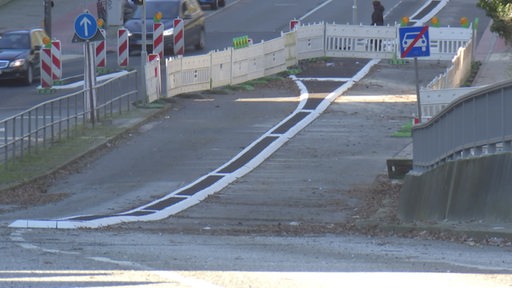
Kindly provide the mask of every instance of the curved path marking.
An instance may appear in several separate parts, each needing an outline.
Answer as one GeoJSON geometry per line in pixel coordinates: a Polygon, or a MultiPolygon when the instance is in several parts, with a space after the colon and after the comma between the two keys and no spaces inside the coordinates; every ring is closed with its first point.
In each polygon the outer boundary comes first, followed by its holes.
{"type": "Polygon", "coordinates": [[[329,81],[337,80],[344,83],[322,99],[313,99],[309,97],[307,89],[302,80],[321,80],[323,79],[309,78],[301,79],[291,76],[298,86],[301,92],[299,105],[291,114],[264,134],[229,161],[220,167],[186,186],[172,192],[161,198],[144,205],[128,211],[112,214],[80,215],[63,218],[44,220],[31,219],[16,220],[8,226],[14,228],[53,228],[62,229],[95,228],[127,222],[161,220],[184,210],[199,203],[208,196],[221,190],[234,181],[250,172],[260,164],[300,131],[321,115],[334,100],[361,79],[369,72],[370,68],[379,62],[379,60],[370,60],[353,78],[328,78],[329,81]]]}

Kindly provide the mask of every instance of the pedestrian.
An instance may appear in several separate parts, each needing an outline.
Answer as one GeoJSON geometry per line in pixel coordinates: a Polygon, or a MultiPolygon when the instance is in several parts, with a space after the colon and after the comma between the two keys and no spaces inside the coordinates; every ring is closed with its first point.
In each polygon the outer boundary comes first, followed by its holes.
{"type": "Polygon", "coordinates": [[[377,0],[374,0],[373,3],[373,10],[374,8],[371,18],[372,16],[372,21],[371,25],[383,26],[384,24],[384,11],[385,9],[381,2],[377,0]]]}
{"type": "MultiPolygon", "coordinates": [[[[384,11],[385,9],[381,2],[377,0],[373,0],[373,12],[371,16],[372,17],[372,21],[371,25],[382,26],[384,25],[384,11]]],[[[381,49],[382,40],[373,40],[370,42],[373,42],[374,46],[374,51],[380,51],[381,49]]]]}

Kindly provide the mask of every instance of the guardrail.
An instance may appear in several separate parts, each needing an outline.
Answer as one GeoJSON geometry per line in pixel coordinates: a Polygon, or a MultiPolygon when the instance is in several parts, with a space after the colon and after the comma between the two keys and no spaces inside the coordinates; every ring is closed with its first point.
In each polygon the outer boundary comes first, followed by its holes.
{"type": "MultiPolygon", "coordinates": [[[[0,127],[3,131],[3,136],[0,143],[0,150],[3,155],[1,162],[6,166],[22,158],[27,154],[35,152],[52,144],[80,133],[80,128],[95,124],[89,121],[92,112],[86,98],[89,93],[85,89],[74,93],[41,103],[27,110],[0,121],[0,127]]],[[[125,73],[115,78],[97,84],[94,88],[96,106],[94,114],[97,121],[131,109],[132,105],[138,98],[137,82],[138,84],[137,71],[125,73]]]]}
{"type": "Polygon", "coordinates": [[[512,81],[505,81],[489,87],[477,89],[455,100],[442,111],[427,122],[413,127],[412,134],[414,148],[413,153],[413,172],[420,173],[430,170],[448,161],[508,151],[512,151],[512,113],[508,112],[512,110],[512,81]]]}

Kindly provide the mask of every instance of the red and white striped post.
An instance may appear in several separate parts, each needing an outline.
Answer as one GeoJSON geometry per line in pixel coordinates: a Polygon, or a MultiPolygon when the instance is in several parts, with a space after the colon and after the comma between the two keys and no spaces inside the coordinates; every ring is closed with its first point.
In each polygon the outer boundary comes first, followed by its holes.
{"type": "Polygon", "coordinates": [[[120,28],[119,30],[118,28],[117,39],[117,52],[118,66],[123,67],[127,67],[129,62],[129,55],[128,36],[128,32],[125,28],[120,28]]]}
{"type": "Polygon", "coordinates": [[[164,40],[163,36],[164,26],[162,23],[156,23],[156,21],[153,25],[153,53],[159,55],[160,59],[163,59],[164,53],[164,40]]]}
{"type": "Polygon", "coordinates": [[[41,82],[41,87],[44,88],[51,88],[53,84],[52,71],[52,60],[51,47],[42,47],[41,50],[40,56],[41,82]]]}
{"type": "Polygon", "coordinates": [[[95,58],[96,68],[105,69],[106,67],[106,31],[103,29],[98,29],[103,36],[104,40],[102,40],[95,42],[95,58]]]}
{"type": "Polygon", "coordinates": [[[62,58],[61,45],[61,41],[57,40],[52,40],[51,44],[51,48],[52,70],[52,79],[56,81],[58,81],[62,79],[62,58]]]}
{"type": "Polygon", "coordinates": [[[294,19],[290,21],[290,26],[289,24],[290,30],[291,31],[292,31],[296,29],[300,24],[300,21],[295,19],[294,19]]]}
{"type": "Polygon", "coordinates": [[[182,19],[181,18],[177,18],[173,20],[174,33],[173,42],[174,54],[177,55],[184,55],[185,50],[184,43],[184,24],[182,19]]]}

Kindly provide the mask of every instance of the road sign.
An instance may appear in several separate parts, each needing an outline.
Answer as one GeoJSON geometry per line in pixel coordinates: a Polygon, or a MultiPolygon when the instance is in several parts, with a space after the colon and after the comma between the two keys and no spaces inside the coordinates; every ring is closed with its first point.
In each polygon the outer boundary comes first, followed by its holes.
{"type": "Polygon", "coordinates": [[[84,40],[88,40],[92,38],[96,35],[98,27],[97,24],[96,20],[93,15],[92,15],[88,13],[81,13],[76,19],[74,23],[75,32],[78,37],[84,40]]]}
{"type": "Polygon", "coordinates": [[[426,57],[430,56],[430,47],[428,30],[428,26],[417,26],[412,27],[403,27],[399,28],[399,34],[400,46],[401,58],[405,58],[426,57]]]}

